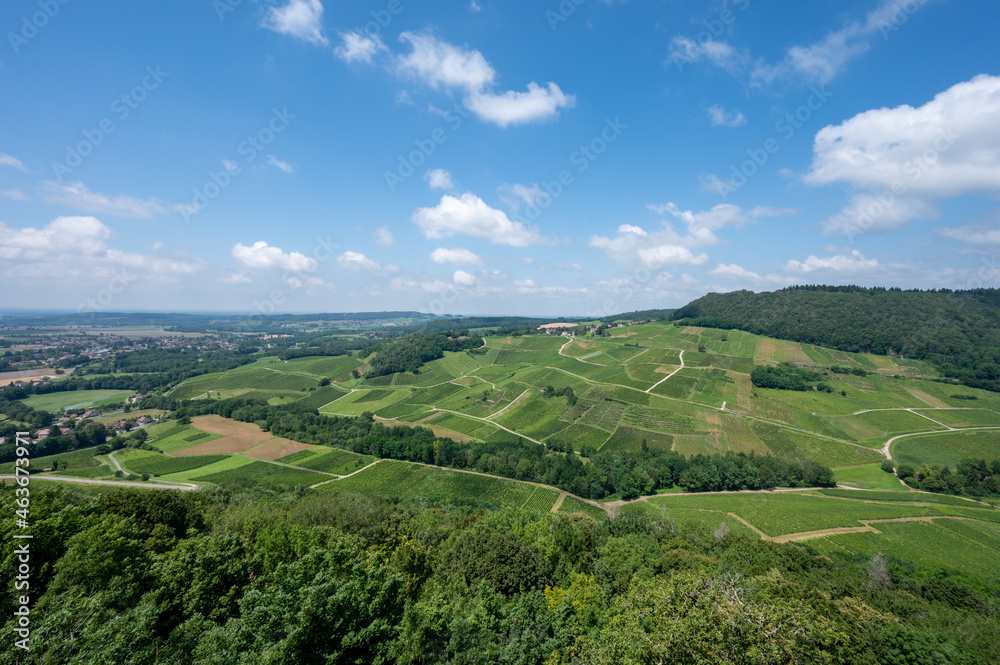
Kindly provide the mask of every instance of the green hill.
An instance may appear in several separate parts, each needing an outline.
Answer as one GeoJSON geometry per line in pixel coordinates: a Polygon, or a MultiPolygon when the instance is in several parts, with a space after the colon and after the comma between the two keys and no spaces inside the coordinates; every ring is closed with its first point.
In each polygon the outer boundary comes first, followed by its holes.
{"type": "Polygon", "coordinates": [[[993,289],[966,291],[908,291],[881,288],[806,286],[761,293],[740,291],[723,294],[711,293],[675,311],[673,318],[704,327],[738,329],[762,335],[829,347],[845,351],[892,355],[929,361],[945,375],[972,387],[1000,391],[1000,291],[993,289]]]}

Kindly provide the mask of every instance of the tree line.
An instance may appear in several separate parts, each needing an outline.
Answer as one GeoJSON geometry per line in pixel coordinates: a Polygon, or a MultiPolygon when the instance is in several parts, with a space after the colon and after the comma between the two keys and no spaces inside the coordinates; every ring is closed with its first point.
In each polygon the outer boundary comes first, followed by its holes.
{"type": "Polygon", "coordinates": [[[505,432],[481,442],[458,442],[438,437],[429,429],[419,427],[387,426],[378,422],[367,412],[357,417],[321,415],[314,410],[293,404],[272,406],[261,400],[234,398],[220,401],[203,400],[182,404],[174,414],[178,418],[212,413],[244,422],[253,422],[277,436],[308,444],[328,445],[378,457],[477,471],[508,478],[542,483],[563,489],[585,498],[598,499],[613,495],[628,499],[679,486],[690,492],[752,489],[771,489],[778,486],[833,486],[833,475],[830,469],[809,461],[730,453],[723,456],[698,456],[687,458],[675,452],[643,445],[638,452],[619,451],[593,454],[586,465],[580,455],[558,452],[505,432]]]}
{"type": "Polygon", "coordinates": [[[899,355],[932,363],[946,376],[973,388],[1000,391],[1000,290],[980,289],[963,291],[937,290],[930,291],[849,287],[809,286],[762,293],[746,291],[705,295],[674,312],[673,318],[704,327],[742,330],[756,334],[814,344],[845,351],[899,355]]]}

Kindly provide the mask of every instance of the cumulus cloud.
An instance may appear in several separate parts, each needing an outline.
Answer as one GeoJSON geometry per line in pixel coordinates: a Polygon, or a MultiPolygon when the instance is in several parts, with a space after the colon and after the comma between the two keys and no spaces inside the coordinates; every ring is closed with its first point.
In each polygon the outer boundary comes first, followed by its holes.
{"type": "Polygon", "coordinates": [[[853,250],[846,253],[823,257],[811,255],[804,261],[790,260],[785,267],[790,273],[801,274],[808,274],[819,271],[823,272],[836,273],[847,276],[869,274],[883,267],[877,259],[867,257],[858,250],[853,250]]]}
{"type": "Polygon", "coordinates": [[[324,9],[320,0],[290,0],[287,4],[269,9],[263,23],[265,28],[315,44],[325,46],[329,44],[328,39],[323,35],[322,20],[324,9]]]}
{"type": "Polygon", "coordinates": [[[477,280],[473,275],[462,270],[456,270],[453,276],[453,283],[459,287],[471,287],[475,285],[477,280]]]}
{"type": "Polygon", "coordinates": [[[625,224],[619,226],[615,237],[593,235],[589,242],[590,246],[605,251],[611,259],[626,265],[641,265],[651,270],[684,265],[694,266],[707,264],[709,258],[707,254],[695,252],[690,248],[712,246],[722,241],[715,232],[729,226],[736,226],[759,218],[790,214],[792,210],[761,207],[746,210],[733,204],[720,204],[707,211],[696,212],[680,209],[675,203],[648,205],[650,210],[678,221],[685,226],[684,232],[679,232],[665,219],[660,229],[651,232],[637,225],[625,224]]]}
{"type": "Polygon", "coordinates": [[[572,108],[575,104],[575,96],[565,94],[556,83],[549,82],[545,88],[531,81],[526,92],[508,91],[498,94],[483,92],[470,96],[466,102],[467,107],[481,119],[492,122],[504,128],[512,124],[522,124],[557,116],[561,108],[572,108]]]}
{"type": "Polygon", "coordinates": [[[736,264],[723,264],[719,263],[708,274],[715,276],[751,280],[760,280],[760,274],[748,270],[736,264]]]}
{"type": "Polygon", "coordinates": [[[497,92],[491,89],[497,77],[495,70],[479,51],[456,46],[427,33],[406,32],[400,34],[400,41],[409,44],[411,52],[397,57],[397,70],[401,75],[414,78],[436,89],[441,87],[458,88],[465,91],[464,105],[482,120],[505,128],[513,124],[521,124],[552,118],[559,114],[560,109],[574,107],[576,97],[564,93],[558,85],[552,82],[542,86],[533,81],[528,83],[526,91],[511,91],[497,92]]]}
{"type": "Polygon", "coordinates": [[[362,253],[351,251],[347,251],[337,258],[337,263],[343,269],[355,271],[363,271],[374,272],[380,270],[379,264],[362,253]]]}
{"type": "Polygon", "coordinates": [[[415,33],[407,31],[400,34],[400,41],[408,43],[412,48],[411,52],[398,58],[398,67],[400,72],[413,76],[436,89],[441,85],[464,88],[471,92],[479,91],[492,82],[496,75],[494,70],[479,51],[462,49],[426,33],[415,33]]]}
{"type": "Polygon", "coordinates": [[[165,211],[160,201],[155,198],[145,200],[119,194],[114,197],[90,191],[82,182],[68,183],[60,183],[48,180],[43,187],[47,201],[72,207],[94,214],[106,214],[123,217],[138,218],[150,218],[165,211]]]}
{"type": "Polygon", "coordinates": [[[388,247],[395,244],[395,239],[391,231],[388,227],[380,227],[374,231],[374,235],[376,244],[382,247],[388,247]]]}
{"type": "Polygon", "coordinates": [[[152,276],[162,281],[180,276],[196,274],[205,268],[201,262],[185,258],[158,257],[123,251],[107,245],[113,234],[112,230],[97,218],[90,216],[67,216],[57,218],[41,228],[11,228],[0,222],[0,261],[16,261],[16,276],[30,279],[33,285],[41,281],[62,282],[66,290],[78,285],[99,283],[118,271],[129,269],[129,282],[142,276],[152,276]]]}
{"type": "Polygon", "coordinates": [[[451,190],[455,189],[451,174],[447,170],[441,169],[435,169],[425,173],[425,180],[429,185],[433,189],[451,190]]]}
{"type": "Polygon", "coordinates": [[[112,236],[112,230],[95,217],[89,216],[58,217],[41,229],[30,227],[19,229],[12,228],[0,222],[0,259],[37,259],[46,255],[67,253],[94,256],[101,254],[107,250],[106,240],[112,236]]]}
{"type": "Polygon", "coordinates": [[[357,31],[353,31],[345,33],[340,33],[342,44],[333,50],[337,57],[346,62],[364,62],[370,64],[375,56],[380,52],[387,50],[379,35],[364,35],[357,31]]]}
{"type": "Polygon", "coordinates": [[[471,193],[466,193],[458,197],[445,194],[437,206],[430,208],[420,208],[413,214],[412,219],[421,229],[427,238],[438,239],[460,234],[487,239],[494,244],[522,247],[543,242],[536,229],[526,227],[521,223],[510,220],[504,212],[491,208],[479,197],[471,193]]]}
{"type": "Polygon", "coordinates": [[[437,248],[431,253],[430,257],[433,262],[437,264],[449,264],[461,266],[474,265],[482,265],[484,262],[482,258],[469,250],[462,248],[437,248]]]}
{"type": "Polygon", "coordinates": [[[911,194],[952,196],[972,192],[995,192],[1000,190],[1000,76],[979,75],[969,81],[958,84],[939,94],[931,101],[917,108],[906,105],[866,111],[838,125],[825,127],[816,134],[811,170],[804,178],[807,183],[818,185],[841,182],[867,188],[886,188],[899,195],[900,187],[911,194]]]}
{"type": "Polygon", "coordinates": [[[246,267],[258,269],[275,269],[293,272],[311,272],[317,270],[318,264],[316,260],[298,252],[285,252],[279,248],[271,246],[265,241],[259,241],[248,247],[238,243],[231,250],[233,257],[246,267]]]}

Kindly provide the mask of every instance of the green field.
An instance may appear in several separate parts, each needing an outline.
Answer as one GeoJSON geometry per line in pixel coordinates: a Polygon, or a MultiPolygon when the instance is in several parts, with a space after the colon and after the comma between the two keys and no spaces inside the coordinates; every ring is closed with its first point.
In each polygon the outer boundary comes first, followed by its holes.
{"type": "Polygon", "coordinates": [[[154,455],[135,458],[119,459],[125,469],[134,474],[140,475],[147,473],[153,476],[164,476],[191,471],[227,459],[230,455],[212,455],[177,457],[154,453],[154,455]]]}
{"type": "Polygon", "coordinates": [[[120,403],[135,394],[131,391],[107,390],[80,390],[76,391],[67,391],[28,396],[23,402],[32,408],[56,413],[69,409],[79,409],[103,406],[102,405],[120,403]]]}
{"type": "Polygon", "coordinates": [[[993,584],[1000,584],[1000,525],[977,522],[943,519],[928,523],[917,522],[881,524],[876,526],[881,533],[855,533],[811,539],[807,544],[820,552],[832,556],[873,556],[877,554],[920,565],[930,569],[955,569],[972,573],[993,584]]]}
{"type": "Polygon", "coordinates": [[[916,467],[923,463],[952,466],[954,469],[962,459],[970,458],[991,460],[1000,458],[1000,429],[965,432],[953,432],[904,438],[892,444],[891,453],[898,464],[909,464],[916,467]]]}
{"type": "Polygon", "coordinates": [[[558,496],[558,492],[512,481],[491,478],[397,461],[385,461],[349,478],[328,483],[319,487],[318,491],[329,492],[365,494],[404,498],[423,498],[441,501],[463,500],[488,505],[506,505],[544,512],[551,510],[558,496]]]}
{"type": "Polygon", "coordinates": [[[857,466],[834,469],[836,483],[864,489],[900,490],[902,486],[893,473],[889,473],[882,470],[880,464],[869,464],[857,466]]]}
{"type": "MultiPolygon", "coordinates": [[[[211,473],[205,473],[211,470],[214,465],[199,468],[197,471],[203,474],[192,478],[196,482],[203,482],[216,484],[228,488],[247,488],[259,485],[275,487],[286,487],[307,486],[330,479],[330,476],[306,470],[293,469],[278,465],[260,461],[249,460],[249,464],[244,464],[237,467],[211,473]]],[[[176,474],[169,478],[178,478],[176,474]]]]}
{"type": "Polygon", "coordinates": [[[862,526],[859,520],[875,520],[950,515],[968,516],[973,513],[981,513],[981,519],[1000,520],[1000,511],[946,506],[890,505],[844,500],[811,493],[787,493],[783,494],[741,493],[743,494],[702,496],[692,495],[652,498],[645,502],[654,507],[667,506],[668,511],[675,501],[686,509],[697,508],[737,514],[769,536],[775,536],[827,529],[862,526]]]}
{"type": "MultiPolygon", "coordinates": [[[[96,448],[88,448],[49,456],[39,457],[29,457],[30,464],[29,469],[33,474],[51,466],[55,461],[59,463],[59,473],[69,469],[97,468],[102,466],[100,459],[95,457],[96,448]]],[[[0,464],[0,474],[9,475],[14,473],[15,464],[12,462],[0,464]]]]}

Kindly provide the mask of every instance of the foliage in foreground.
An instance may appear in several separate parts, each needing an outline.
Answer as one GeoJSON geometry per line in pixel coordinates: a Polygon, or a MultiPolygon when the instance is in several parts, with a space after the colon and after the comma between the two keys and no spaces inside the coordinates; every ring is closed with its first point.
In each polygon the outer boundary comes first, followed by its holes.
{"type": "MultiPolygon", "coordinates": [[[[583,515],[532,514],[513,510],[491,512],[472,505],[401,504],[354,496],[279,494],[256,490],[236,494],[117,491],[92,500],[48,489],[33,495],[32,652],[14,648],[12,622],[4,626],[0,663],[122,664],[433,663],[811,663],[892,664],[997,662],[1000,596],[981,581],[944,569],[924,570],[897,559],[817,556],[801,546],[768,544],[703,524],[679,524],[638,513],[599,523],[583,515]]],[[[14,566],[5,549],[2,583],[7,586],[14,566]]],[[[0,600],[5,618],[14,611],[9,593],[0,600]]]]}

